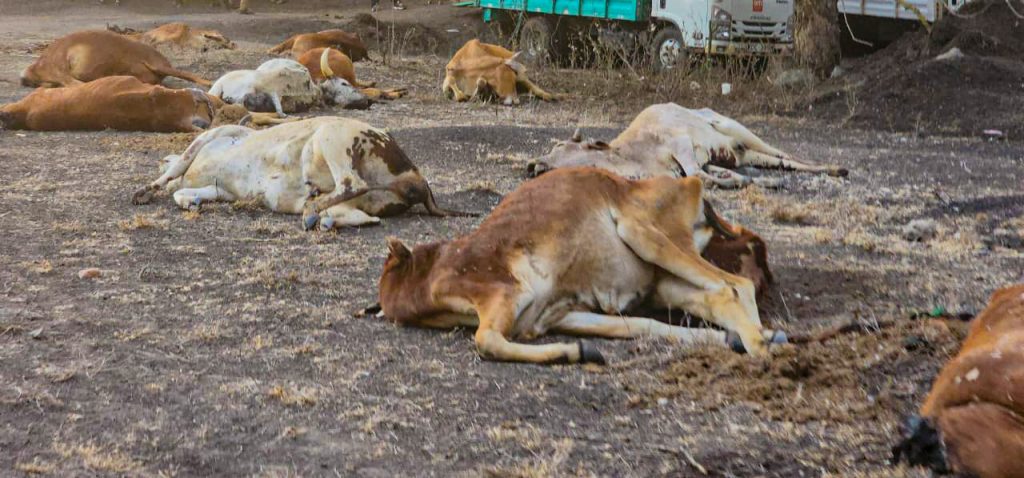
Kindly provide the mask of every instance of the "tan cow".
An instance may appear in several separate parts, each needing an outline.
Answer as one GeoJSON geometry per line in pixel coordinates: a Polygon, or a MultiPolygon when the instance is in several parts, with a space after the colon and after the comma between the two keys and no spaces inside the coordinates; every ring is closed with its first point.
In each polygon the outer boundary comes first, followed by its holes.
{"type": "Polygon", "coordinates": [[[167,76],[177,77],[208,87],[210,82],[193,74],[175,69],[166,58],[151,46],[112,32],[95,30],[73,33],[55,41],[44,50],[39,59],[21,73],[21,83],[26,86],[41,86],[45,87],[70,86],[110,76],[133,76],[145,83],[158,84],[167,76]]]}
{"type": "Polygon", "coordinates": [[[112,76],[69,87],[37,89],[20,101],[0,107],[0,123],[5,128],[43,131],[116,129],[124,131],[183,132],[199,131],[208,127],[213,119],[216,109],[214,100],[198,89],[172,89],[145,83],[132,76],[112,76]]]}
{"type": "Polygon", "coordinates": [[[818,165],[796,159],[766,143],[738,122],[708,109],[692,110],[673,103],[651,105],[644,109],[623,132],[610,143],[598,141],[583,141],[578,131],[569,141],[558,142],[547,156],[532,160],[528,167],[528,175],[535,176],[555,168],[586,166],[600,167],[629,178],[697,176],[721,187],[740,187],[755,183],[774,187],[774,182],[751,178],[733,171],[733,168],[750,166],[755,167],[824,173],[845,178],[849,174],[846,169],[833,165],[818,165]]]}
{"type": "Polygon", "coordinates": [[[184,49],[191,49],[205,51],[212,49],[235,49],[236,45],[219,32],[212,30],[194,28],[184,23],[177,22],[162,25],[145,32],[138,32],[130,29],[113,26],[107,26],[108,30],[125,35],[133,39],[155,46],[169,46],[184,49]]]}
{"type": "Polygon", "coordinates": [[[339,50],[355,62],[368,58],[366,46],[357,35],[336,29],[294,35],[283,42],[268,50],[268,53],[276,54],[289,53],[292,57],[297,58],[308,51],[317,48],[324,48],[329,47],[339,50]]]}
{"type": "Polygon", "coordinates": [[[374,82],[361,82],[356,80],[353,63],[345,54],[332,48],[318,48],[307,51],[298,57],[297,61],[307,68],[314,82],[322,83],[332,78],[342,78],[371,100],[387,99],[392,100],[404,96],[406,89],[402,88],[384,89],[374,88],[374,82]]]}
{"type": "Polygon", "coordinates": [[[303,228],[310,229],[319,224],[322,229],[380,223],[379,217],[399,214],[417,204],[423,204],[428,213],[437,216],[464,215],[438,208],[427,182],[388,133],[357,120],[335,117],[319,117],[284,124],[258,131],[241,126],[224,126],[210,130],[196,138],[181,155],[166,157],[166,169],[159,178],[134,194],[132,199],[135,204],[148,203],[154,191],[167,187],[172,190],[175,203],[182,208],[197,207],[204,202],[260,199],[270,210],[291,214],[303,214],[303,228]]]}
{"type": "Polygon", "coordinates": [[[926,465],[938,472],[983,478],[1014,478],[1024,476],[1024,283],[997,290],[992,296],[986,309],[974,319],[969,333],[958,354],[944,366],[920,410],[920,415],[911,419],[906,439],[894,449],[896,461],[904,459],[913,465],[926,465]]]}
{"type": "Polygon", "coordinates": [[[529,79],[525,65],[516,60],[517,54],[497,45],[487,44],[473,38],[456,52],[446,67],[446,75],[442,87],[442,92],[446,97],[459,101],[466,101],[476,97],[496,97],[505,105],[519,105],[518,93],[525,92],[547,101],[557,100],[556,96],[543,90],[529,79]]]}
{"type": "Polygon", "coordinates": [[[410,249],[396,239],[389,239],[389,252],[379,284],[381,312],[401,324],[441,328],[460,326],[477,327],[475,342],[480,355],[487,359],[540,363],[604,362],[600,353],[589,343],[521,344],[512,340],[529,340],[549,332],[617,338],[648,336],[672,337],[683,343],[731,344],[759,356],[767,355],[769,342],[784,341],[783,334],[765,330],[760,323],[752,281],[717,269],[699,255],[716,230],[728,229],[702,198],[702,183],[696,178],[673,179],[661,177],[633,182],[596,168],[572,168],[556,171],[525,183],[505,198],[476,231],[452,241],[420,245],[410,249]],[[726,331],[673,326],[647,318],[629,317],[632,310],[646,302],[690,312],[723,327],[726,331]]]}

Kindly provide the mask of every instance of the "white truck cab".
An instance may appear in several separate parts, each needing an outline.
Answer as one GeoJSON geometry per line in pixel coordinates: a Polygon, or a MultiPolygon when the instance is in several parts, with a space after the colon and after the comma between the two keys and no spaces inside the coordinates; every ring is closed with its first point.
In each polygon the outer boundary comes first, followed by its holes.
{"type": "Polygon", "coordinates": [[[654,47],[661,67],[669,68],[683,55],[688,52],[711,54],[769,54],[790,51],[793,44],[793,0],[653,0],[651,17],[664,21],[666,27],[655,35],[654,47]]]}

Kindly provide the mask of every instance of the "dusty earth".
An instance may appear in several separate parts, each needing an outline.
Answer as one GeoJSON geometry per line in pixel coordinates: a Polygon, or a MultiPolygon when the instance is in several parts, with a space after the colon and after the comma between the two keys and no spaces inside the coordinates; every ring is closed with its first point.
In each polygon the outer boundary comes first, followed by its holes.
{"type": "MultiPolygon", "coordinates": [[[[992,289],[1021,279],[1024,257],[1014,236],[1024,231],[1024,150],[1020,143],[856,130],[802,117],[744,114],[739,117],[768,141],[798,156],[841,164],[853,171],[848,179],[786,174],[784,190],[710,191],[722,214],[761,233],[768,241],[777,284],[762,303],[765,322],[796,334],[856,320],[869,330],[817,344],[784,347],[767,363],[719,350],[683,350],[666,341],[597,342],[611,362],[608,367],[530,366],[481,362],[467,331],[442,332],[400,328],[379,319],[354,317],[354,312],[373,302],[387,235],[417,242],[448,238],[472,229],[480,218],[436,219],[417,211],[370,228],[327,233],[302,233],[298,218],[266,212],[244,203],[211,205],[198,213],[180,212],[164,194],[147,206],[130,205],[129,193],[156,175],[157,160],[188,145],[189,134],[0,132],[0,476],[453,476],[926,476],[888,463],[901,419],[919,403],[941,363],[955,352],[967,324],[948,316],[980,310],[992,289]],[[938,237],[928,242],[909,242],[900,237],[903,224],[924,217],[939,223],[938,237]],[[79,279],[84,268],[101,269],[98,279],[79,279]],[[949,312],[927,317],[938,306],[949,312]]],[[[540,83],[571,94],[562,104],[527,103],[516,109],[445,102],[438,89],[450,46],[481,28],[474,11],[412,2],[406,12],[381,11],[376,17],[398,35],[381,34],[374,44],[376,63],[357,63],[358,76],[410,88],[410,97],[363,112],[313,112],[352,116],[389,128],[431,182],[444,207],[486,212],[523,180],[524,162],[581,124],[589,135],[609,139],[648,103],[667,100],[739,113],[733,102],[697,103],[691,88],[670,88],[620,71],[534,70],[540,83]],[[648,87],[611,90],[617,82],[648,87]]],[[[239,52],[169,53],[173,63],[213,77],[233,68],[252,67],[269,57],[261,51],[293,32],[363,24],[369,6],[326,2],[255,3],[257,15],[241,16],[199,3],[178,10],[166,2],[97,5],[91,2],[0,0],[0,103],[26,95],[16,76],[32,59],[35,45],[74,30],[114,23],[139,29],[174,19],[220,29],[242,45],[239,52]]]]}

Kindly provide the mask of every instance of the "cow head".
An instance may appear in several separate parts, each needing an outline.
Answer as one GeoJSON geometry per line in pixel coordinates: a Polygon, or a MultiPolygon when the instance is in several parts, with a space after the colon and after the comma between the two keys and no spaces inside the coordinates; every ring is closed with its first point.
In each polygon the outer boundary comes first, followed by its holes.
{"type": "Polygon", "coordinates": [[[403,317],[410,317],[422,310],[420,302],[429,297],[423,292],[429,289],[429,276],[441,247],[441,243],[421,245],[411,249],[396,238],[390,236],[387,240],[389,253],[385,261],[379,285],[380,305],[385,314],[391,319],[401,321],[403,317]]]}
{"type": "Polygon", "coordinates": [[[23,70],[20,75],[21,86],[32,87],[37,87],[42,85],[42,80],[38,76],[35,70],[38,63],[34,63],[23,70]]]}
{"type": "Polygon", "coordinates": [[[482,68],[477,79],[477,85],[478,94],[482,97],[495,97],[504,105],[509,106],[517,105],[521,102],[518,97],[517,84],[519,78],[526,75],[526,67],[517,60],[520,52],[516,52],[511,58],[505,59],[494,57],[497,61],[489,62],[482,68]]]}
{"type": "Polygon", "coordinates": [[[202,44],[201,48],[204,52],[210,49],[228,49],[233,50],[237,48],[236,44],[225,37],[219,32],[212,30],[199,30],[197,32],[202,44]]]}
{"type": "Polygon", "coordinates": [[[588,166],[601,168],[614,171],[618,169],[615,165],[616,152],[605,142],[591,139],[583,140],[580,130],[578,128],[568,141],[557,141],[555,145],[547,155],[531,160],[527,166],[527,175],[532,178],[554,169],[568,167],[581,167],[588,166]]]}
{"type": "Polygon", "coordinates": [[[339,106],[346,109],[366,109],[370,107],[370,101],[368,97],[352,85],[346,80],[336,76],[328,63],[328,59],[331,49],[326,47],[321,55],[320,61],[321,71],[325,78],[323,82],[319,86],[323,93],[323,97],[326,102],[339,106]]]}
{"type": "Polygon", "coordinates": [[[774,279],[768,265],[766,242],[761,237],[744,227],[732,224],[725,224],[732,236],[731,238],[717,231],[713,235],[702,253],[704,258],[724,271],[747,278],[752,281],[759,296],[763,295],[774,279]]]}

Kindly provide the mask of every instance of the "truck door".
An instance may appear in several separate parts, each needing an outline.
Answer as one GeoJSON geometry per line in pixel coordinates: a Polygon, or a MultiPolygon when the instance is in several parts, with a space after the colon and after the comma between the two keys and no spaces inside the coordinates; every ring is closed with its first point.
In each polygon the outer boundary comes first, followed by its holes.
{"type": "Polygon", "coordinates": [[[682,34],[682,39],[686,48],[704,48],[708,37],[710,18],[710,0],[653,0],[652,11],[652,16],[669,22],[675,25],[682,34]]]}

